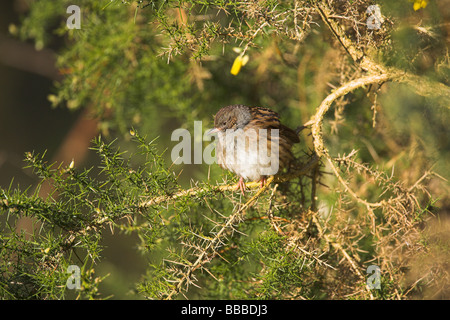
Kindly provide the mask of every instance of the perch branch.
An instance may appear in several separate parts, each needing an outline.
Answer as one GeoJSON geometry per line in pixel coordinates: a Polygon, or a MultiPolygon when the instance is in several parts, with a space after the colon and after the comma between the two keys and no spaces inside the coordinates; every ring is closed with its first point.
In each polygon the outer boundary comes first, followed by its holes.
{"type": "MultiPolygon", "coordinates": [[[[167,202],[175,201],[180,198],[187,197],[195,196],[203,192],[210,190],[214,192],[221,193],[228,191],[233,191],[237,189],[237,184],[230,184],[232,185],[217,186],[207,187],[209,188],[201,187],[196,187],[185,190],[180,191],[172,195],[164,196],[159,196],[142,202],[140,205],[141,208],[145,208],[154,205],[156,205],[167,202]]],[[[302,168],[294,172],[279,176],[275,176],[274,181],[275,183],[279,183],[288,181],[306,174],[318,163],[318,158],[315,154],[302,168]]],[[[260,182],[249,182],[245,184],[247,189],[256,189],[260,187],[260,182]]]]}

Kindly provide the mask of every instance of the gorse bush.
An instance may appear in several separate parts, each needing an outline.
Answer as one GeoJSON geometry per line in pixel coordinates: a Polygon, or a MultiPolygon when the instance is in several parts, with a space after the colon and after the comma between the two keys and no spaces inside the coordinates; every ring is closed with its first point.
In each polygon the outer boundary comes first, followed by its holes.
{"type": "Polygon", "coordinates": [[[448,179],[449,61],[446,38],[450,32],[442,4],[437,2],[385,1],[211,1],[77,1],[81,14],[81,29],[70,29],[66,26],[68,1],[33,1],[16,34],[24,40],[33,38],[37,48],[57,47],[57,66],[62,78],[48,98],[54,107],[85,108],[98,119],[101,136],[91,142],[99,164],[89,169],[78,163],[50,163],[45,154],[26,153],[25,161],[39,179],[37,186],[24,189],[2,186],[0,194],[0,296],[5,299],[106,298],[100,287],[107,275],[98,274],[98,265],[104,258],[105,234],[133,235],[136,242],[129,250],[137,250],[148,262],[130,296],[157,299],[201,298],[230,299],[380,299],[448,298],[448,212],[449,196],[448,179]],[[265,106],[277,111],[285,124],[293,128],[303,126],[300,145],[295,147],[296,169],[268,179],[264,187],[249,181],[246,195],[235,192],[237,177],[213,165],[184,166],[172,164],[170,132],[177,128],[194,129],[194,120],[212,128],[212,117],[222,105],[241,104],[265,106]],[[70,265],[79,269],[79,287],[70,289],[78,275],[67,271],[70,265]],[[21,219],[32,220],[32,229],[20,229],[21,219]]]}

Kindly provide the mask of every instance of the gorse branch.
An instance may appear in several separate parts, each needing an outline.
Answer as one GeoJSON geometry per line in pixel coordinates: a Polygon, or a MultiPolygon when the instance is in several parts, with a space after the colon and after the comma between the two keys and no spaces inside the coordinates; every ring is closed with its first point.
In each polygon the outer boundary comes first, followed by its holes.
{"type": "MultiPolygon", "coordinates": [[[[207,192],[222,193],[226,191],[236,191],[238,184],[234,185],[214,186],[208,186],[203,188],[199,187],[195,187],[187,190],[183,190],[171,195],[161,196],[147,200],[141,203],[140,206],[144,208],[154,205],[156,205],[167,202],[174,202],[178,199],[184,197],[189,197],[196,196],[203,193],[207,192]]],[[[302,168],[288,174],[279,175],[274,178],[275,183],[279,183],[288,181],[299,177],[309,173],[309,172],[318,162],[318,156],[313,156],[302,168]]],[[[261,183],[257,182],[248,182],[244,185],[250,190],[259,188],[261,183]]]]}
{"type": "Polygon", "coordinates": [[[273,176],[268,178],[265,185],[243,205],[238,208],[238,210],[227,217],[224,224],[214,236],[212,239],[208,239],[207,244],[202,250],[197,259],[193,264],[188,266],[181,278],[175,282],[175,288],[168,294],[167,299],[170,299],[182,289],[182,285],[186,282],[190,282],[193,272],[199,268],[202,268],[204,264],[210,261],[210,254],[215,252],[222,244],[228,230],[233,230],[240,220],[241,221],[246,210],[251,207],[262,193],[272,184],[274,178],[273,176]]]}

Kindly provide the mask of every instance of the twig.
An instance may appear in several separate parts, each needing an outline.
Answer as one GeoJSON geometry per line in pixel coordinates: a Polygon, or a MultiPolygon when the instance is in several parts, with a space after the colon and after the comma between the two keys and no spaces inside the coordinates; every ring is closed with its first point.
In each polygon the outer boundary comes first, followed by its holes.
{"type": "Polygon", "coordinates": [[[281,235],[284,235],[284,233],[275,222],[273,218],[273,198],[275,194],[278,187],[278,184],[275,184],[274,189],[273,187],[272,193],[269,199],[269,207],[267,213],[268,218],[270,223],[277,233],[281,235]]]}
{"type": "Polygon", "coordinates": [[[326,1],[316,1],[316,7],[318,12],[322,19],[326,24],[345,50],[360,68],[366,71],[380,73],[386,73],[385,68],[380,65],[376,63],[366,55],[365,55],[363,51],[358,48],[353,41],[346,36],[345,32],[340,25],[333,20],[328,18],[332,15],[331,10],[325,2],[326,1]]]}
{"type": "Polygon", "coordinates": [[[316,113],[311,120],[306,123],[305,126],[311,125],[311,128],[315,150],[318,156],[320,157],[328,153],[327,149],[324,147],[323,140],[322,125],[324,116],[335,100],[359,88],[366,86],[370,84],[384,82],[399,78],[401,74],[393,72],[371,75],[353,80],[339,87],[326,97],[318,108],[316,113]]]}

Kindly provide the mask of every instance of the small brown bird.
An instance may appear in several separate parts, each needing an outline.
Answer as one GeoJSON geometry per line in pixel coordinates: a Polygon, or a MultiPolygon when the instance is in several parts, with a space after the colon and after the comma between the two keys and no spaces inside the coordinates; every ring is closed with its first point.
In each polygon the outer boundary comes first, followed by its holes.
{"type": "Polygon", "coordinates": [[[277,113],[267,108],[259,107],[252,107],[241,105],[230,105],[219,110],[215,116],[214,127],[207,134],[217,133],[216,156],[218,163],[222,168],[230,170],[240,176],[238,187],[244,195],[245,185],[244,180],[261,181],[261,188],[264,184],[267,177],[278,173],[281,169],[289,167],[290,163],[293,159],[291,151],[292,145],[300,141],[297,132],[281,124],[277,113]]]}

